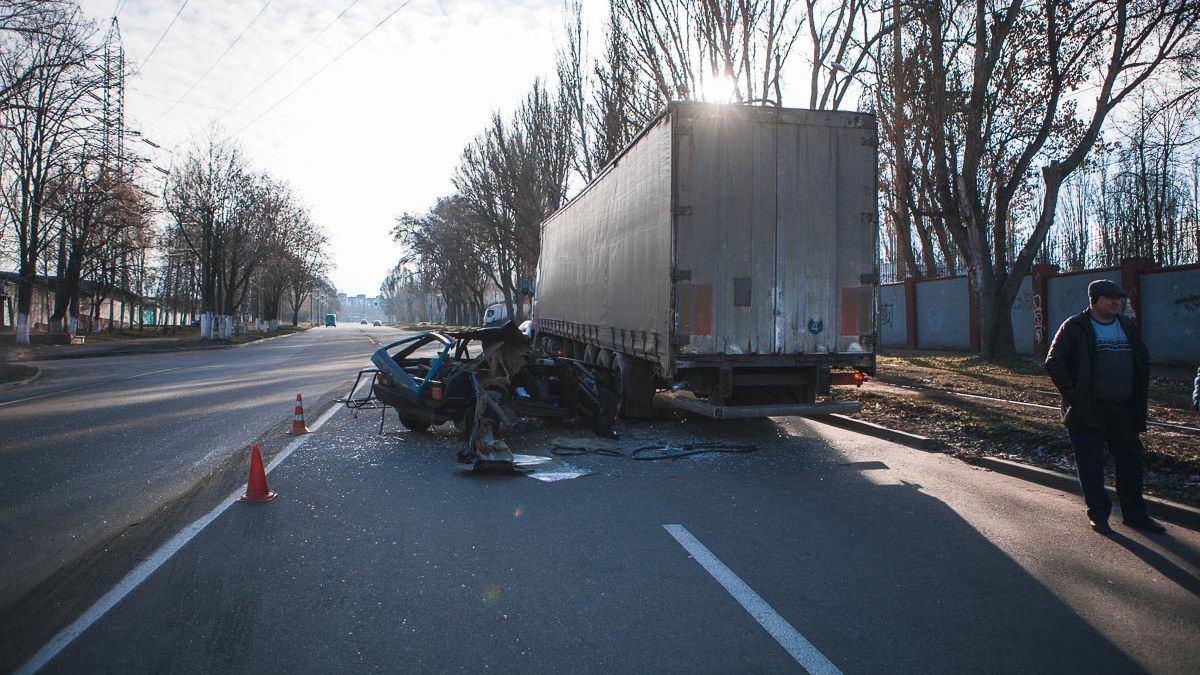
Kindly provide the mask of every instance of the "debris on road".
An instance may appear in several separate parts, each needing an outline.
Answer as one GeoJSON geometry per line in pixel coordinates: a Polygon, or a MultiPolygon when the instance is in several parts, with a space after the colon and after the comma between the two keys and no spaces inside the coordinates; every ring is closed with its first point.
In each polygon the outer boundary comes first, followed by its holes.
{"type": "Polygon", "coordinates": [[[551,482],[576,478],[591,474],[591,471],[565,463],[550,457],[532,455],[516,454],[514,458],[513,468],[517,472],[543,482],[551,482]]]}
{"type": "Polygon", "coordinates": [[[434,425],[451,421],[466,436],[466,446],[457,454],[460,461],[472,463],[476,470],[514,470],[514,454],[502,435],[513,428],[520,416],[581,420],[602,438],[613,438],[618,399],[613,371],[576,360],[530,353],[528,338],[510,321],[501,327],[454,332],[429,331],[383,346],[371,356],[375,367],[360,371],[344,402],[352,409],[381,408],[380,433],[388,406],[396,410],[402,425],[413,431],[423,431],[434,425]],[[437,351],[433,356],[417,356],[418,351],[430,346],[437,351]],[[362,394],[365,376],[370,376],[367,392],[362,394]]]}
{"type": "Polygon", "coordinates": [[[721,442],[704,442],[680,444],[662,443],[645,444],[628,450],[622,450],[616,443],[590,442],[590,439],[554,438],[552,454],[559,456],[576,456],[589,454],[630,459],[636,461],[651,461],[677,459],[707,453],[719,453],[740,454],[753,452],[758,449],[757,445],[721,442]]]}

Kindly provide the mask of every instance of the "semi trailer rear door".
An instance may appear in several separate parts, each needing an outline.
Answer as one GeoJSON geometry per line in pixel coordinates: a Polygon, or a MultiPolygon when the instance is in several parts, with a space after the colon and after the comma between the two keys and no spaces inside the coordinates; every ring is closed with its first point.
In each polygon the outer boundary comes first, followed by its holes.
{"type": "Polygon", "coordinates": [[[674,121],[674,148],[676,333],[682,338],[681,352],[695,354],[789,354],[857,351],[861,334],[874,334],[875,268],[875,137],[873,117],[852,114],[686,106],[674,121]]]}
{"type": "Polygon", "coordinates": [[[775,328],[777,133],[775,124],[764,124],[740,110],[715,107],[709,115],[704,108],[673,120],[675,139],[675,227],[676,335],[687,338],[680,351],[695,354],[768,354],[775,351],[775,328]]]}

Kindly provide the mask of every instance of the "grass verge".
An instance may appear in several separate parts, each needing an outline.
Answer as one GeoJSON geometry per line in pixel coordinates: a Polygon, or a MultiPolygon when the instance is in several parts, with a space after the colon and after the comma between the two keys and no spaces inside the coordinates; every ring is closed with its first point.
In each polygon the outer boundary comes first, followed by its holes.
{"type": "Polygon", "coordinates": [[[34,367],[26,366],[15,364],[0,363],[0,385],[11,384],[16,382],[20,382],[36,374],[38,369],[34,367]]]}
{"type": "MultiPolygon", "coordinates": [[[[1057,410],[1047,410],[1001,402],[955,398],[940,392],[963,393],[1045,405],[1058,405],[1058,395],[1038,362],[1028,358],[986,363],[974,355],[943,353],[891,353],[880,355],[878,377],[858,392],[863,405],[860,419],[942,440],[965,459],[982,455],[1004,458],[1068,473],[1075,473],[1070,443],[1057,410]]],[[[1146,493],[1200,505],[1200,435],[1152,426],[1141,438],[1146,449],[1145,466],[1146,493]]],[[[1181,368],[1157,367],[1152,370],[1151,419],[1200,427],[1200,416],[1188,410],[1192,374],[1181,368]]]]}

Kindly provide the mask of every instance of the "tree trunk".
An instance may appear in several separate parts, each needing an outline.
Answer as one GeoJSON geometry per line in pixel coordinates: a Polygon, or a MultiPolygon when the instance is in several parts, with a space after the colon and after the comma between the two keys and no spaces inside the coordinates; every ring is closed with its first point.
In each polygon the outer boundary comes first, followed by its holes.
{"type": "Polygon", "coordinates": [[[79,310],[80,298],[78,290],[71,296],[69,310],[69,334],[73,336],[77,334],[79,326],[79,310]]]}
{"type": "Polygon", "coordinates": [[[22,262],[18,284],[17,318],[16,327],[16,344],[30,345],[30,334],[29,317],[32,307],[32,299],[33,291],[32,280],[36,274],[33,265],[22,262]]]}

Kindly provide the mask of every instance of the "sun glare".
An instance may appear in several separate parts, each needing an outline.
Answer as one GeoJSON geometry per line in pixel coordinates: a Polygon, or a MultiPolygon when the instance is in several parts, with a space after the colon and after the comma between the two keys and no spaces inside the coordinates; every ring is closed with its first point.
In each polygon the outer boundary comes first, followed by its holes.
{"type": "Polygon", "coordinates": [[[703,100],[708,102],[719,103],[727,103],[736,100],[737,96],[737,84],[733,78],[725,74],[720,74],[712,77],[706,80],[703,85],[703,100]]]}

